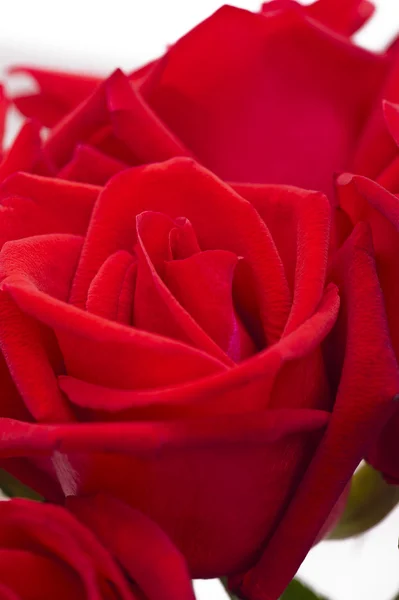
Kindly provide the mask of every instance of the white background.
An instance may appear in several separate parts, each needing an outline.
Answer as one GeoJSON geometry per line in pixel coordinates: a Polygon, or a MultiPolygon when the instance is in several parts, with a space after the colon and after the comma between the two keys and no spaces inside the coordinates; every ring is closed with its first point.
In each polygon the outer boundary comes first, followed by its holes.
{"type": "MultiPolygon", "coordinates": [[[[52,0],[3,0],[0,21],[0,67],[21,62],[107,73],[118,66],[128,70],[162,53],[165,47],[223,4],[215,0],[69,0],[62,2],[52,0]]],[[[328,596],[329,600],[391,600],[399,590],[399,509],[381,525],[362,537],[344,542],[325,542],[316,547],[304,562],[299,573],[303,579],[328,596]]],[[[357,37],[360,44],[378,50],[399,31],[399,0],[374,0],[379,12],[357,37]]],[[[196,588],[198,600],[223,600],[226,596],[217,581],[198,582],[196,588]]],[[[238,0],[230,3],[248,9],[256,10],[260,4],[258,0],[238,0]]]]}

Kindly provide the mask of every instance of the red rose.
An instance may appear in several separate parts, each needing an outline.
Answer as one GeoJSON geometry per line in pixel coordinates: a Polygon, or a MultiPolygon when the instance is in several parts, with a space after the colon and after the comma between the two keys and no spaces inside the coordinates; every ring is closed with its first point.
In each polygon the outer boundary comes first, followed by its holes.
{"type": "MultiPolygon", "coordinates": [[[[363,176],[344,174],[338,180],[337,190],[340,209],[344,212],[338,213],[337,227],[340,238],[344,237],[358,221],[367,221],[371,228],[379,279],[384,296],[384,305],[386,313],[384,327],[389,331],[391,344],[399,361],[399,237],[399,200],[397,194],[399,190],[399,167],[398,152],[396,146],[396,156],[391,152],[391,159],[378,175],[376,182],[363,176]]],[[[382,472],[388,481],[399,484],[399,405],[394,415],[384,430],[377,445],[373,449],[368,457],[371,464],[382,472]]],[[[399,140],[399,106],[385,103],[384,114],[393,140],[399,140]]]]}
{"type": "Polygon", "coordinates": [[[108,538],[103,527],[95,523],[94,531],[99,532],[99,539],[88,529],[63,508],[24,500],[12,500],[8,502],[0,502],[0,592],[2,598],[22,600],[36,598],[43,600],[63,599],[90,600],[165,600],[194,600],[189,579],[179,556],[155,525],[146,518],[118,502],[106,497],[80,499],[72,508],[87,521],[86,514],[96,508],[96,521],[117,527],[120,548],[112,549],[114,556],[121,557],[128,579],[109,552],[98,540],[108,538]],[[122,524],[120,516],[128,511],[129,521],[122,524]],[[148,559],[150,553],[152,562],[145,564],[142,556],[148,559]],[[168,575],[164,564],[170,568],[168,575]],[[127,533],[133,534],[127,539],[127,533]],[[130,558],[124,560],[124,554],[130,558]]]}
{"type": "Polygon", "coordinates": [[[40,87],[40,93],[15,99],[16,105],[25,115],[34,117],[53,129],[44,145],[41,163],[32,165],[36,173],[50,172],[67,179],[103,184],[114,174],[127,166],[159,161],[178,156],[192,156],[225,180],[246,182],[290,184],[331,193],[334,173],[352,169],[355,151],[392,63],[392,54],[378,55],[367,52],[336,32],[350,34],[373,12],[368,1],[350,1],[322,0],[307,8],[292,1],[277,0],[264,6],[263,13],[256,14],[228,6],[222,8],[173,45],[161,59],[127,76],[118,71],[102,83],[92,78],[25,68],[15,69],[33,75],[40,87]]]}
{"type": "Polygon", "coordinates": [[[250,599],[277,599],[318,535],[370,441],[389,416],[399,377],[381,322],[382,304],[366,231],[357,228],[345,246],[332,276],[342,289],[342,309],[337,328],[346,352],[343,366],[322,352],[322,344],[336,322],[339,304],[336,286],[324,286],[329,244],[330,206],[322,194],[281,186],[225,184],[190,160],[181,159],[129,170],[115,177],[104,189],[21,174],[9,178],[0,189],[3,207],[0,230],[9,240],[0,252],[0,346],[3,353],[0,433],[2,465],[50,499],[106,491],[148,515],[165,530],[186,558],[193,577],[233,575],[232,584],[250,599]]]}

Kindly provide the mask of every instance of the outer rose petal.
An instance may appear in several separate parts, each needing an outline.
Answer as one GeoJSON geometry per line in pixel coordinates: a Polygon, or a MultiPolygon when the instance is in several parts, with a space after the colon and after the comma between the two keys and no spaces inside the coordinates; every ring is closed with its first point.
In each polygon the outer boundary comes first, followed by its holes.
{"type": "Polygon", "coordinates": [[[72,181],[76,181],[98,185],[104,185],[114,175],[128,167],[128,165],[118,160],[108,156],[102,152],[92,147],[79,144],[75,149],[72,159],[59,171],[58,177],[72,181]]]}
{"type": "Polygon", "coordinates": [[[39,93],[26,96],[22,96],[14,98],[14,102],[19,110],[27,117],[34,117],[47,127],[53,127],[59,119],[72,109],[90,94],[101,81],[99,78],[81,74],[77,74],[20,66],[16,66],[8,71],[12,74],[26,74],[31,76],[35,81],[39,87],[39,93]]]}
{"type": "MultiPolygon", "coordinates": [[[[357,0],[343,3],[338,10],[331,0],[320,0],[307,8],[288,0],[276,0],[265,7],[263,15],[249,13],[230,7],[224,7],[177,42],[163,57],[124,78],[120,73],[101,83],[94,78],[22,68],[36,79],[41,89],[38,94],[15,99],[16,103],[24,113],[55,125],[47,149],[56,166],[64,168],[72,159],[73,147],[80,143],[91,145],[120,161],[135,165],[177,156],[194,156],[224,179],[292,184],[331,193],[333,173],[351,168],[353,150],[363,131],[367,116],[375,101],[394,55],[393,51],[383,56],[369,53],[356,47],[327,26],[346,34],[354,30],[372,13],[370,2],[357,0]],[[211,68],[203,69],[204,57],[211,68]],[[218,43],[222,34],[224,43],[218,43]]],[[[373,135],[371,123],[367,128],[359,154],[373,135]]],[[[85,181],[97,182],[92,173],[85,181]]],[[[381,118],[377,117],[379,131],[381,118]]]]}
{"type": "Polygon", "coordinates": [[[107,495],[100,495],[93,497],[77,498],[70,497],[67,501],[67,506],[79,519],[93,530],[105,546],[124,568],[130,577],[145,595],[147,600],[195,600],[190,578],[183,557],[173,545],[162,530],[146,516],[121,502],[107,495]]]}
{"type": "MultiPolygon", "coordinates": [[[[329,248],[329,238],[331,207],[326,197],[322,194],[288,186],[243,184],[233,184],[234,189],[251,202],[267,225],[270,231],[284,265],[286,275],[293,294],[293,300],[289,317],[284,332],[285,336],[296,328],[314,313],[323,295],[329,248]]],[[[312,354],[299,363],[285,365],[280,372],[274,388],[271,406],[286,407],[316,407],[331,410],[333,399],[329,384],[326,378],[324,363],[320,347],[312,354]],[[298,382],[297,392],[293,395],[289,389],[291,379],[298,382]],[[324,402],[320,404],[320,389],[324,389],[324,402]]]]}
{"type": "Polygon", "coordinates": [[[35,597],[68,599],[72,596],[80,600],[101,600],[109,597],[109,593],[116,594],[118,600],[137,600],[119,567],[111,556],[90,531],[80,523],[67,511],[59,507],[19,499],[1,503],[0,508],[0,539],[1,553],[0,568],[9,567],[1,576],[1,581],[20,594],[21,598],[35,597]],[[24,578],[18,570],[18,565],[24,567],[24,578]]]}
{"type": "Polygon", "coordinates": [[[205,353],[179,342],[115,323],[90,314],[40,292],[31,281],[24,278],[16,280],[10,277],[3,283],[4,290],[12,290],[20,308],[54,330],[57,336],[68,373],[96,384],[114,387],[121,386],[128,389],[132,387],[143,388],[181,383],[225,370],[224,364],[205,353]]]}
{"type": "Polygon", "coordinates": [[[284,183],[327,192],[332,192],[332,174],[347,165],[354,146],[365,124],[368,112],[374,102],[386,73],[388,62],[386,57],[369,54],[306,18],[303,11],[293,10],[268,11],[264,16],[227,6],[222,8],[177,42],[169,51],[160,65],[145,96],[153,109],[202,163],[224,179],[238,181],[284,183]]]}
{"type": "Polygon", "coordinates": [[[76,145],[83,143],[95,146],[121,161],[131,164],[168,159],[175,156],[190,156],[190,154],[172,132],[168,130],[158,117],[142,98],[139,90],[120,70],[116,71],[96,88],[94,92],[54,127],[44,147],[44,151],[57,167],[61,168],[71,160],[76,145]]]}
{"type": "Polygon", "coordinates": [[[387,128],[389,134],[387,137],[387,145],[390,149],[389,154],[389,159],[385,156],[386,164],[382,164],[382,168],[375,180],[382,186],[394,193],[399,192],[399,152],[397,146],[399,142],[399,105],[385,100],[383,103],[383,111],[385,122],[385,129],[387,128]],[[392,143],[392,140],[396,143],[396,149],[392,143]]]}
{"type": "Polygon", "coordinates": [[[386,55],[391,64],[389,73],[376,99],[376,102],[373,110],[369,116],[367,123],[359,140],[353,161],[348,170],[373,178],[377,178],[387,166],[398,154],[397,145],[392,137],[391,132],[387,126],[387,116],[389,122],[389,114],[384,106],[384,102],[395,103],[399,103],[399,45],[392,50],[387,52],[386,55]]]}
{"type": "Polygon", "coordinates": [[[51,167],[46,161],[43,154],[39,128],[36,122],[30,121],[26,121],[22,127],[13,144],[7,152],[3,160],[0,165],[0,181],[2,181],[11,175],[19,171],[26,171],[30,173],[37,173],[43,175],[53,175],[51,167]]]}
{"type": "MultiPolygon", "coordinates": [[[[340,284],[344,302],[341,319],[335,331],[338,338],[336,351],[345,347],[345,330],[347,330],[345,358],[336,401],[328,428],[309,468],[297,490],[293,499],[266,547],[258,564],[241,577],[234,579],[233,584],[245,598],[257,600],[277,600],[293,576],[309,550],[359,462],[366,453],[376,434],[388,420],[394,409],[393,398],[399,389],[399,369],[390,345],[384,313],[383,301],[375,268],[370,237],[365,226],[358,226],[337,258],[332,277],[340,284]],[[300,543],[292,544],[292,532],[300,543]]],[[[335,376],[340,374],[340,365],[336,365],[335,376]]]]}
{"type": "Polygon", "coordinates": [[[293,292],[293,301],[290,314],[284,332],[284,336],[295,329],[313,314],[323,295],[329,248],[331,208],[327,199],[323,194],[286,186],[266,185],[232,184],[234,189],[254,206],[268,227],[283,263],[287,279],[293,292]]]}
{"type": "Polygon", "coordinates": [[[3,149],[3,142],[5,127],[5,123],[8,106],[9,103],[4,91],[4,87],[0,86],[0,155],[3,149]]]}
{"type": "Polygon", "coordinates": [[[398,449],[399,443],[399,408],[397,408],[395,413],[383,430],[379,440],[373,447],[367,456],[368,462],[382,473],[387,481],[392,484],[399,485],[399,453],[398,449]]]}
{"type": "MultiPolygon", "coordinates": [[[[34,418],[39,421],[61,421],[73,419],[69,409],[58,388],[54,372],[54,362],[61,362],[53,333],[19,311],[4,291],[0,291],[0,346],[21,395],[28,409],[34,418]]],[[[1,255],[1,278],[7,278],[8,271],[13,272],[17,278],[27,274],[34,278],[39,264],[46,261],[47,269],[45,282],[41,282],[46,291],[65,300],[68,296],[72,276],[82,245],[82,239],[74,236],[54,236],[38,236],[8,243],[3,247],[1,255]],[[56,270],[60,273],[58,279],[51,276],[56,270]]]]}
{"type": "Polygon", "coordinates": [[[376,256],[377,268],[380,282],[384,295],[384,299],[392,344],[397,357],[399,357],[399,314],[398,310],[399,296],[399,280],[397,276],[398,268],[399,244],[399,199],[371,180],[360,176],[352,176],[345,174],[338,179],[338,193],[341,206],[351,219],[353,224],[361,220],[366,221],[370,224],[376,256]]]}
{"type": "MultiPolygon", "coordinates": [[[[380,284],[382,288],[391,342],[398,361],[399,359],[399,280],[398,276],[399,254],[399,199],[376,183],[364,177],[345,174],[338,178],[337,190],[341,207],[346,211],[353,224],[362,219],[370,223],[376,256],[377,268],[380,284]]],[[[376,445],[368,456],[372,465],[383,473],[389,481],[399,482],[399,408],[396,414],[385,427],[376,445]]]]}
{"type": "MultiPolygon", "coordinates": [[[[267,404],[278,371],[283,363],[299,362],[309,356],[321,343],[334,324],[338,308],[338,300],[335,288],[330,288],[316,314],[294,332],[276,345],[229,370],[185,385],[179,385],[143,390],[121,390],[97,386],[69,377],[60,377],[60,386],[73,404],[92,411],[101,421],[108,420],[112,415],[112,420],[147,419],[161,417],[166,420],[177,418],[189,418],[213,415],[243,414],[254,411],[262,411],[267,404]]],[[[294,396],[301,394],[292,387],[298,387],[291,379],[291,388],[286,393],[294,396]]],[[[321,403],[320,388],[315,387],[319,393],[318,402],[321,403]]],[[[297,375],[294,382],[299,381],[297,375]]]]}
{"type": "MultiPolygon", "coordinates": [[[[25,96],[17,96],[13,100],[18,109],[28,118],[35,118],[43,125],[47,127],[53,127],[68,113],[74,109],[90,95],[101,82],[101,78],[81,73],[54,71],[26,66],[15,66],[8,71],[12,74],[27,74],[33,78],[39,89],[36,93],[25,96]]],[[[129,79],[140,87],[144,84],[155,63],[151,62],[129,74],[129,79]]]]}
{"type": "MultiPolygon", "coordinates": [[[[39,333],[45,329],[56,336],[68,377],[60,379],[65,405],[75,417],[101,422],[84,424],[68,423],[66,415],[57,415],[57,425],[31,424],[2,419],[2,457],[50,458],[65,495],[108,490],[150,516],[171,536],[188,560],[193,574],[208,576],[239,572],[248,567],[257,557],[305,471],[329,419],[329,413],[317,409],[325,406],[325,388],[317,375],[323,366],[312,361],[336,320],[339,301],[334,285],[319,298],[319,282],[307,255],[301,251],[298,264],[306,264],[312,274],[308,287],[298,275],[298,289],[310,287],[308,298],[301,292],[296,329],[284,331],[290,308],[290,292],[283,265],[269,231],[254,206],[193,161],[178,160],[128,171],[113,179],[100,196],[93,214],[70,295],[70,283],[79,249],[69,236],[43,236],[8,244],[0,259],[4,273],[3,292],[6,300],[36,326],[36,332],[21,325],[21,318],[12,322],[14,338],[9,337],[8,351],[14,351],[16,379],[42,422],[50,420],[47,405],[59,407],[61,402],[37,402],[48,397],[53,385],[43,385],[49,372],[61,373],[45,361],[50,354],[39,333]],[[99,289],[122,290],[130,252],[137,240],[138,231],[154,265],[159,269],[159,237],[145,236],[143,222],[150,214],[153,226],[181,224],[183,236],[170,241],[171,258],[222,252],[240,257],[252,272],[269,347],[233,368],[197,348],[109,320],[116,308],[99,289]],[[292,398],[302,393],[302,362],[311,357],[312,389],[299,409],[279,410],[274,384],[282,366],[293,365],[284,392],[292,398]],[[30,343],[21,345],[28,350],[25,369],[21,369],[18,340],[28,330],[30,343]],[[35,360],[41,351],[42,369],[35,374],[35,360]],[[106,318],[84,312],[89,305],[106,318]],[[212,206],[212,219],[206,218],[205,205],[212,206]],[[110,269],[108,260],[119,268],[110,269]]],[[[315,226],[314,247],[321,256],[316,262],[324,276],[326,250],[321,238],[327,234],[329,221],[325,200],[318,197],[317,208],[311,218],[315,226]]],[[[11,330],[8,317],[2,326],[11,330]]]]}
{"type": "Polygon", "coordinates": [[[85,235],[93,207],[101,188],[97,187],[30,175],[23,173],[16,173],[5,180],[0,186],[0,247],[7,241],[20,239],[26,237],[48,233],[68,233],[78,235],[85,235]]]}
{"type": "Polygon", "coordinates": [[[317,0],[308,6],[304,6],[295,0],[270,0],[262,5],[262,11],[265,15],[270,11],[288,9],[295,9],[310,18],[318,21],[325,26],[341,34],[350,36],[363,26],[366,21],[371,17],[375,9],[373,3],[368,0],[317,0]]]}
{"type": "Polygon", "coordinates": [[[318,20],[327,26],[345,35],[351,35],[361,28],[369,18],[373,15],[375,8],[374,4],[368,0],[318,0],[305,9],[307,13],[310,17],[318,20]]]}
{"type": "MultiPolygon", "coordinates": [[[[336,291],[331,288],[317,314],[290,336],[226,374],[174,389],[150,391],[146,394],[114,392],[115,410],[129,409],[147,411],[147,420],[153,410],[155,421],[105,423],[44,426],[2,420],[3,456],[49,454],[54,450],[54,465],[66,494],[89,493],[99,489],[111,491],[148,514],[166,530],[187,558],[192,572],[198,576],[213,576],[240,570],[253,559],[254,552],[264,541],[283,505],[288,501],[291,487],[306,466],[328,417],[327,413],[315,410],[267,410],[268,393],[280,361],[294,361],[318,347],[334,323],[338,306],[336,291]],[[135,486],[127,485],[125,473],[137,482],[135,486]],[[216,491],[209,497],[209,489],[216,491]]],[[[64,387],[73,402],[79,403],[79,397],[100,401],[102,390],[97,388],[90,397],[91,387],[72,382],[64,387]]],[[[69,329],[68,316],[64,311],[60,320],[69,329]]],[[[292,394],[297,384],[292,381],[292,394]]],[[[104,338],[103,324],[100,338],[104,338]]],[[[42,316],[49,314],[48,307],[42,316]]]]}
{"type": "Polygon", "coordinates": [[[230,417],[166,422],[156,422],[73,425],[35,425],[3,419],[0,425],[3,442],[1,452],[2,456],[53,453],[53,462],[66,495],[90,494],[98,490],[109,491],[151,517],[167,532],[186,558],[193,577],[210,577],[239,571],[251,564],[284,505],[288,502],[295,482],[312,456],[329,416],[321,411],[275,411],[230,417]]]}

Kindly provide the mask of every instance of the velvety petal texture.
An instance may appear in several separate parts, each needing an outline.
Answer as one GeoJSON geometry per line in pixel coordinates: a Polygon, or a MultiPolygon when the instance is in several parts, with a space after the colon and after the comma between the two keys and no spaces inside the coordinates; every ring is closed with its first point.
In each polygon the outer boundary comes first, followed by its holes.
{"type": "Polygon", "coordinates": [[[103,81],[89,76],[18,67],[12,72],[25,73],[36,81],[37,93],[13,99],[16,106],[26,116],[35,118],[50,128],[50,137],[44,145],[44,155],[48,163],[65,177],[98,184],[126,167],[181,156],[192,156],[225,180],[258,183],[291,184],[332,194],[334,173],[352,169],[353,161],[366,164],[370,144],[381,129],[380,104],[382,91],[392,87],[396,62],[394,53],[375,54],[357,47],[349,37],[373,14],[372,2],[365,0],[319,0],[310,6],[304,6],[293,0],[275,0],[265,4],[259,14],[228,6],[223,7],[171,46],[163,57],[130,74],[115,73],[103,81]],[[371,111],[376,113],[374,130],[369,117],[371,111]]]}
{"type": "MultiPolygon", "coordinates": [[[[363,176],[344,174],[339,177],[337,183],[337,189],[340,206],[349,218],[352,226],[361,221],[367,221],[370,227],[374,247],[376,255],[376,265],[380,284],[383,294],[385,327],[389,332],[389,339],[399,363],[399,282],[398,278],[399,260],[399,198],[377,183],[363,176]]],[[[395,414],[384,430],[377,445],[372,449],[368,457],[372,465],[380,470],[389,481],[399,484],[399,407],[396,407],[395,414]]]]}
{"type": "MultiPolygon", "coordinates": [[[[24,500],[12,500],[8,502],[0,502],[0,565],[1,597],[22,600],[46,600],[75,598],[79,600],[138,600],[144,597],[136,594],[119,566],[94,534],[63,508],[24,500]]],[[[159,594],[145,596],[149,599],[162,598],[159,594]]],[[[190,598],[190,596],[176,595],[175,598],[190,598]]],[[[81,505],[92,502],[81,499],[81,505]]]]}
{"type": "MultiPolygon", "coordinates": [[[[332,373],[325,355],[331,345],[326,341],[337,326],[343,278],[327,282],[332,208],[323,194],[288,186],[235,184],[229,186],[189,158],[182,158],[127,170],[113,178],[104,188],[31,175],[14,175],[3,183],[6,205],[17,189],[22,207],[29,190],[44,197],[54,187],[53,199],[67,212],[58,224],[16,235],[4,245],[0,255],[1,350],[21,411],[2,410],[0,457],[23,480],[32,482],[32,464],[38,473],[37,491],[69,497],[68,505],[87,522],[138,584],[148,568],[144,546],[140,548],[141,566],[133,573],[133,554],[125,552],[131,528],[138,527],[151,546],[159,543],[159,557],[169,555],[176,588],[171,588],[171,597],[190,597],[179,552],[186,558],[191,577],[231,576],[231,582],[253,600],[278,597],[330,517],[376,425],[388,419],[398,379],[389,351],[375,355],[375,344],[385,345],[383,329],[364,327],[365,340],[358,333],[375,309],[371,301],[358,309],[348,300],[356,319],[340,316],[343,345],[352,328],[350,352],[332,373]],[[295,549],[287,557],[286,522],[303,521],[295,549]],[[83,509],[80,498],[103,492],[114,495],[113,503],[100,499],[83,509]],[[372,388],[363,378],[373,364],[384,387],[372,388]],[[115,514],[124,519],[124,527],[108,525],[104,515],[115,514]],[[281,566],[269,569],[270,556],[281,566]]],[[[364,294],[379,302],[372,259],[359,275],[371,287],[364,294]]],[[[343,265],[358,264],[351,244],[343,265]]],[[[156,580],[143,593],[157,594],[156,580]]]]}
{"type": "MultiPolygon", "coordinates": [[[[399,304],[398,264],[399,256],[399,102],[397,44],[378,55],[357,47],[350,36],[372,15],[373,5],[367,0],[320,0],[306,7],[293,0],[273,0],[256,14],[226,5],[167,49],[163,57],[129,74],[117,70],[105,78],[19,66],[10,73],[25,74],[35,82],[36,90],[12,101],[27,118],[0,165],[0,466],[60,507],[35,505],[29,514],[23,502],[0,503],[0,531],[0,596],[36,600],[56,597],[137,600],[194,600],[190,578],[227,577],[232,590],[246,600],[278,600],[311,547],[322,537],[340,513],[350,477],[365,455],[392,482],[398,482],[399,304]],[[41,581],[40,595],[31,595],[41,581]]],[[[0,96],[0,135],[9,103],[4,94],[0,96]]]]}

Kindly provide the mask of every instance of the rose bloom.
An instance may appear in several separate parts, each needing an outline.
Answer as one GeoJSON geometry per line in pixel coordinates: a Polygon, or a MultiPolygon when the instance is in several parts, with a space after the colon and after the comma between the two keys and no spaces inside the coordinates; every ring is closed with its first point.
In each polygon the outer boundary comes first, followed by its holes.
{"type": "Polygon", "coordinates": [[[95,534],[64,508],[25,500],[13,500],[0,503],[0,592],[3,599],[38,600],[71,600],[157,600],[195,600],[183,562],[176,551],[170,549],[169,543],[155,525],[138,513],[111,498],[102,497],[79,499],[72,506],[82,520],[87,521],[86,515],[94,510],[96,515],[95,534]],[[107,529],[112,525],[122,528],[121,516],[129,517],[120,536],[118,548],[112,548],[114,555],[121,559],[125,573],[101,542],[107,540],[107,529]],[[165,566],[155,560],[160,553],[168,553],[169,575],[165,571],[165,566]],[[142,558],[152,558],[150,571],[142,558]],[[152,546],[147,545],[150,538],[152,546]]]}
{"type": "MultiPolygon", "coordinates": [[[[334,173],[352,170],[354,164],[366,163],[370,137],[369,114],[380,104],[381,93],[396,62],[393,50],[378,55],[355,46],[349,37],[372,13],[372,4],[364,0],[320,0],[307,8],[291,0],[276,0],[264,5],[262,13],[256,14],[226,5],[174,44],[163,57],[128,75],[118,71],[102,82],[93,77],[21,67],[13,70],[31,75],[39,87],[38,92],[15,99],[15,104],[23,112],[51,129],[40,153],[38,140],[32,142],[31,169],[38,173],[102,185],[115,173],[130,166],[184,156],[193,157],[224,180],[257,183],[275,183],[288,184],[332,194],[334,173]]],[[[380,130],[378,118],[373,130],[380,130]]]]}
{"type": "MultiPolygon", "coordinates": [[[[382,322],[382,301],[365,227],[357,226],[335,261],[330,284],[326,284],[331,209],[324,195],[291,187],[237,184],[229,186],[189,159],[176,160],[128,170],[115,177],[104,189],[25,174],[12,175],[1,185],[3,246],[0,256],[0,329],[2,402],[0,427],[2,466],[52,501],[106,491],[144,513],[162,527],[186,558],[192,577],[231,576],[232,585],[249,598],[278,598],[313,543],[335,513],[334,507],[371,440],[389,416],[399,377],[382,322]],[[345,348],[344,365],[325,340],[334,325],[340,348],[345,348]]],[[[118,540],[117,527],[108,532],[118,540]]]]}
{"type": "MultiPolygon", "coordinates": [[[[378,106],[394,60],[394,49],[378,56],[355,47],[348,37],[370,13],[369,2],[351,2],[333,11],[329,2],[321,0],[311,8],[280,0],[265,6],[262,15],[225,7],[176,43],[163,58],[126,77],[119,70],[106,80],[29,70],[41,87],[38,93],[15,101],[20,109],[51,129],[42,144],[37,123],[27,121],[0,166],[0,251],[1,465],[53,502],[79,502],[83,496],[105,491],[156,522],[186,558],[191,577],[229,576],[232,589],[249,600],[277,600],[308,551],[339,514],[339,502],[353,471],[393,412],[393,399],[399,388],[399,370],[390,342],[369,229],[364,223],[351,223],[342,210],[331,241],[332,208],[322,190],[332,196],[334,175],[363,160],[368,139],[382,132],[378,106]]],[[[119,527],[107,530],[107,547],[118,548],[119,527]]]]}
{"type": "MultiPolygon", "coordinates": [[[[399,154],[397,144],[399,140],[399,105],[384,103],[384,114],[386,125],[384,137],[380,136],[380,146],[386,159],[385,164],[381,163],[379,167],[374,165],[375,180],[360,175],[342,174],[337,181],[337,191],[338,207],[336,228],[340,239],[344,238],[358,221],[366,221],[369,225],[372,235],[373,246],[375,251],[378,275],[384,298],[384,327],[389,331],[391,343],[399,362],[399,223],[399,154]]],[[[370,463],[382,472],[389,482],[399,484],[399,405],[392,418],[384,430],[379,440],[368,456],[370,463]]]]}

